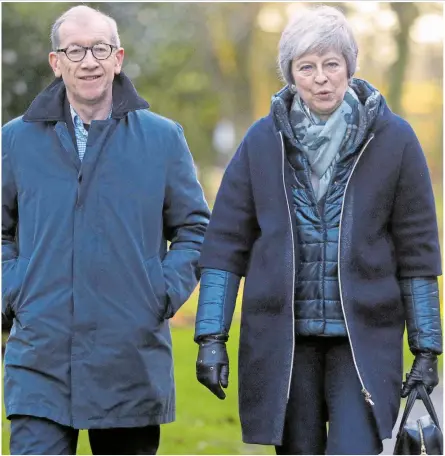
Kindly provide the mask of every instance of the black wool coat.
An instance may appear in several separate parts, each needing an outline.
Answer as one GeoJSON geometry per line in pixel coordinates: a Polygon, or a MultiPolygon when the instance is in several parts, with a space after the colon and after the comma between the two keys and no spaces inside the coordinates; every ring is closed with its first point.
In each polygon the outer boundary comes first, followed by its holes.
{"type": "MultiPolygon", "coordinates": [[[[408,123],[392,113],[386,105],[365,142],[356,162],[344,195],[339,242],[339,281],[348,330],[358,374],[364,388],[370,396],[369,402],[380,438],[390,438],[399,410],[402,378],[402,339],[405,323],[405,316],[398,279],[409,277],[425,277],[441,275],[441,262],[434,199],[426,159],[414,132],[408,123]]],[[[218,193],[210,223],[206,233],[200,260],[201,267],[225,270],[245,277],[239,353],[239,402],[243,439],[247,443],[281,445],[290,383],[294,346],[293,298],[296,262],[299,256],[294,217],[290,214],[292,173],[285,154],[282,133],[277,130],[270,115],[258,121],[250,128],[227,169],[218,193]]]]}

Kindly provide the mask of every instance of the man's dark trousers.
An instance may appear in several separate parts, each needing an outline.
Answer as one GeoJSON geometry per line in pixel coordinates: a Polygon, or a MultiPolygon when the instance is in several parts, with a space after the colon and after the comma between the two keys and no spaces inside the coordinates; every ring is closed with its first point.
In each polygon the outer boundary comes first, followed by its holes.
{"type": "MultiPolygon", "coordinates": [[[[23,455],[27,454],[40,455],[72,455],[76,454],[78,434],[77,430],[40,417],[15,415],[11,417],[11,428],[10,451],[11,455],[23,455]]],[[[92,429],[88,431],[92,453],[96,455],[124,455],[128,454],[135,455],[151,455],[156,454],[160,439],[160,425],[154,425],[144,427],[130,428],[92,429]]]]}

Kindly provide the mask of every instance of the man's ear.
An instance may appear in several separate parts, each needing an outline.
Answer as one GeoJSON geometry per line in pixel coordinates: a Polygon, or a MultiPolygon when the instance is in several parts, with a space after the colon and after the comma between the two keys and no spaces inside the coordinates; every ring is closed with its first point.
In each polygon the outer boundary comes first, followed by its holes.
{"type": "Polygon", "coordinates": [[[121,71],[124,58],[124,50],[121,46],[116,52],[114,57],[115,59],[115,66],[114,71],[116,75],[120,74],[121,71]]]}
{"type": "Polygon", "coordinates": [[[49,55],[49,63],[53,71],[56,78],[61,77],[62,75],[60,67],[60,61],[59,57],[56,52],[50,52],[49,55]]]}

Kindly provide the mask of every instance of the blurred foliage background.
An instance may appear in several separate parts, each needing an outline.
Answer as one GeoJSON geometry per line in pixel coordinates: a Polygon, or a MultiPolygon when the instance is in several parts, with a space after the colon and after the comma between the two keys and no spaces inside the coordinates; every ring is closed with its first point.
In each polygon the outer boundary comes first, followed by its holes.
{"type": "MultiPolygon", "coordinates": [[[[179,3],[84,2],[116,19],[125,53],[124,70],[154,112],[176,120],[183,125],[208,202],[212,205],[225,168],[247,129],[255,120],[268,113],[272,94],[282,87],[276,64],[278,40],[288,19],[300,10],[315,5],[301,2],[285,3],[179,3]]],[[[414,128],[427,156],[435,192],[440,232],[442,232],[443,66],[443,4],[430,2],[404,3],[361,2],[328,3],[342,9],[349,19],[359,45],[359,67],[356,76],[367,80],[382,92],[392,110],[406,118],[414,128]]],[[[272,454],[272,448],[242,444],[236,401],[236,358],[239,318],[235,318],[229,347],[231,356],[231,384],[227,401],[219,402],[194,379],[196,347],[192,340],[197,298],[197,289],[172,322],[174,342],[178,401],[177,423],[163,427],[161,454],[272,454]]],[[[12,2],[2,4],[2,124],[22,114],[37,94],[52,81],[53,75],[48,64],[51,25],[60,14],[77,3],[12,2]]],[[[3,419],[3,454],[7,454],[9,423],[3,419]]],[[[89,453],[84,433],[79,444],[79,454],[89,453]]],[[[406,352],[406,364],[411,362],[410,354],[406,352]]]]}

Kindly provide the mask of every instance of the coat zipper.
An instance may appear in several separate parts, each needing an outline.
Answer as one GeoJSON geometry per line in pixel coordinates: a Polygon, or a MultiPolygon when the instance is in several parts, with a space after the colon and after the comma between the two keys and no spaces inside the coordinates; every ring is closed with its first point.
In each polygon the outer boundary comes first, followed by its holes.
{"type": "Polygon", "coordinates": [[[294,305],[295,283],[295,247],[293,231],[292,224],[292,219],[285,181],[285,151],[283,137],[281,132],[279,132],[281,142],[282,156],[282,173],[284,193],[285,195],[289,218],[290,229],[292,242],[292,294],[291,292],[292,300],[292,329],[293,327],[292,342],[293,340],[292,346],[291,367],[290,372],[287,393],[287,401],[290,396],[290,392],[292,376],[294,359],[295,343],[295,324],[294,305]]]}
{"type": "Polygon", "coordinates": [[[423,430],[421,425],[421,421],[420,419],[416,421],[418,426],[421,442],[421,450],[420,454],[422,455],[426,455],[429,453],[427,453],[425,444],[423,430]]]}
{"type": "Polygon", "coordinates": [[[347,321],[344,305],[342,293],[341,274],[340,259],[341,245],[341,237],[342,221],[347,190],[352,176],[357,165],[360,159],[368,145],[374,137],[374,134],[372,133],[362,148],[354,164],[350,174],[347,181],[344,192],[343,197],[340,216],[339,232],[338,245],[338,277],[340,296],[340,300],[341,304],[347,332],[351,348],[352,357],[357,374],[362,387],[361,391],[364,396],[365,400],[369,405],[373,406],[374,404],[371,398],[372,396],[366,388],[363,381],[358,368],[356,360],[352,342],[347,321]]]}

